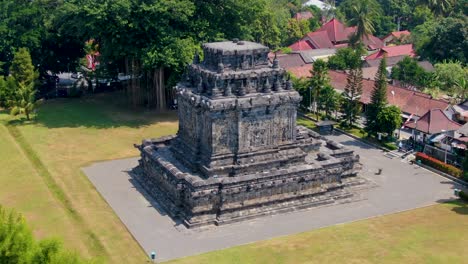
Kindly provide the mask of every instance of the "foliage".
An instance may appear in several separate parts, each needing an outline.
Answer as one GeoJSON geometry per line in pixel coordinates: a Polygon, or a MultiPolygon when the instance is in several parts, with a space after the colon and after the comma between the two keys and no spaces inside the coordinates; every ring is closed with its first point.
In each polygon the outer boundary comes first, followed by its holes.
{"type": "Polygon", "coordinates": [[[398,149],[398,145],[397,147],[393,142],[380,142],[381,145],[386,148],[390,150],[394,150],[398,149]]]}
{"type": "Polygon", "coordinates": [[[464,192],[465,191],[460,191],[459,196],[460,198],[466,202],[468,202],[468,193],[464,192]]]}
{"type": "Polygon", "coordinates": [[[431,10],[425,5],[419,5],[421,6],[416,6],[416,7],[413,13],[412,18],[408,23],[408,28],[411,29],[415,28],[416,26],[421,25],[429,21],[434,21],[435,17],[431,10]]]}
{"type": "Polygon", "coordinates": [[[11,76],[16,83],[14,92],[10,90],[10,94],[8,97],[7,105],[11,108],[11,115],[25,114],[27,119],[30,120],[30,115],[36,107],[36,100],[35,96],[36,90],[36,82],[38,75],[32,64],[29,52],[26,49],[22,48],[15,53],[10,69],[11,76]]]}
{"type": "Polygon", "coordinates": [[[416,160],[420,160],[422,164],[426,165],[446,173],[455,177],[456,177],[460,178],[462,175],[462,171],[459,169],[451,165],[445,163],[427,155],[423,153],[419,152],[417,153],[416,154],[416,160]]]}
{"type": "Polygon", "coordinates": [[[40,264],[54,264],[67,263],[76,264],[89,262],[83,260],[77,255],[62,248],[62,243],[55,239],[44,240],[37,242],[34,239],[31,231],[27,226],[23,217],[12,210],[7,210],[0,205],[0,263],[11,264],[31,263],[40,264]]]}
{"type": "Polygon", "coordinates": [[[465,157],[462,164],[462,167],[464,180],[468,181],[468,150],[466,151],[465,152],[465,157]]]}
{"type": "Polygon", "coordinates": [[[299,20],[292,18],[288,20],[287,31],[288,38],[287,43],[293,43],[305,36],[310,30],[309,20],[299,20]]]}
{"type": "MultiPolygon", "coordinates": [[[[377,0],[380,4],[383,11],[383,17],[390,18],[391,22],[395,29],[397,29],[397,24],[400,24],[400,28],[408,29],[408,25],[413,19],[414,8],[417,0],[377,0]]],[[[379,33],[384,31],[375,30],[378,32],[378,35],[382,35],[379,33]]],[[[383,34],[387,34],[391,31],[388,31],[383,34]]]]}
{"type": "Polygon", "coordinates": [[[376,118],[376,125],[380,133],[381,132],[386,133],[389,137],[393,136],[393,131],[399,127],[401,126],[402,122],[401,115],[401,111],[398,107],[394,106],[386,106],[379,111],[376,118]]]}
{"type": "Polygon", "coordinates": [[[346,70],[354,68],[356,68],[360,65],[361,61],[361,57],[364,53],[364,49],[342,48],[337,50],[336,54],[328,58],[328,67],[333,70],[346,70]]]}
{"type": "Polygon", "coordinates": [[[16,52],[14,53],[14,57],[11,64],[9,71],[11,75],[16,81],[16,82],[24,84],[26,86],[33,85],[34,87],[36,81],[38,77],[38,73],[36,72],[32,63],[31,57],[28,50],[25,48],[21,48],[16,52]]]}
{"type": "Polygon", "coordinates": [[[442,90],[459,97],[463,100],[463,99],[467,98],[468,92],[466,84],[466,80],[468,79],[468,67],[463,67],[461,63],[457,61],[443,61],[445,62],[435,64],[435,77],[438,82],[439,86],[442,90]]]}
{"type": "Polygon", "coordinates": [[[341,103],[341,95],[337,92],[335,90],[331,85],[325,85],[320,91],[320,93],[318,99],[318,107],[319,109],[324,111],[327,118],[331,118],[332,117],[332,113],[338,110],[339,110],[341,103]]]}
{"type": "Polygon", "coordinates": [[[392,79],[398,80],[407,85],[412,85],[420,87],[426,85],[427,81],[431,74],[427,72],[420,66],[419,66],[416,60],[407,56],[403,60],[399,61],[392,69],[391,76],[392,79]]]}
{"type": "Polygon", "coordinates": [[[449,14],[452,11],[455,0],[421,0],[421,2],[425,4],[431,9],[433,13],[440,16],[449,14]]]}
{"type": "Polygon", "coordinates": [[[429,21],[422,25],[417,27],[417,31],[414,37],[417,41],[415,42],[416,46],[416,51],[423,57],[434,61],[453,60],[458,60],[463,64],[467,63],[468,55],[468,17],[463,15],[453,16],[441,19],[436,22],[429,21]]]}
{"type": "Polygon", "coordinates": [[[37,66],[43,74],[47,69],[54,72],[63,71],[76,65],[75,60],[81,56],[80,43],[71,35],[66,36],[58,33],[57,26],[54,21],[62,7],[64,1],[50,0],[39,0],[35,1],[19,0],[2,0],[0,3],[0,35],[5,36],[0,43],[0,61],[5,62],[4,69],[4,73],[9,68],[14,52],[21,47],[25,47],[31,52],[33,60],[33,65],[37,66]]]}
{"type": "Polygon", "coordinates": [[[349,127],[353,126],[356,122],[361,109],[359,100],[362,94],[362,68],[358,67],[357,69],[350,69],[347,79],[347,84],[343,93],[342,92],[343,100],[343,110],[344,114],[343,118],[347,123],[349,127]]]}
{"type": "Polygon", "coordinates": [[[353,37],[355,43],[361,42],[362,40],[375,32],[375,22],[376,17],[380,15],[380,6],[376,0],[360,0],[356,1],[353,1],[349,22],[349,25],[356,26],[356,31],[353,37]]]}
{"type": "Polygon", "coordinates": [[[326,86],[330,86],[330,78],[328,75],[328,69],[327,64],[325,61],[318,59],[318,60],[314,62],[313,68],[311,71],[311,76],[308,84],[311,89],[312,96],[313,102],[312,108],[314,113],[316,113],[317,109],[317,104],[318,98],[321,93],[321,90],[326,86]]]}
{"type": "Polygon", "coordinates": [[[377,125],[378,123],[378,117],[387,104],[387,81],[386,74],[387,76],[386,65],[386,56],[381,61],[375,78],[374,87],[371,96],[371,101],[369,105],[366,113],[367,117],[366,126],[366,131],[373,134],[383,131],[381,127],[377,125]]]}
{"type": "Polygon", "coordinates": [[[17,84],[15,80],[12,76],[9,76],[5,78],[4,76],[0,76],[0,107],[7,108],[8,106],[8,101],[12,99],[14,94],[17,89],[17,84]]]}
{"type": "Polygon", "coordinates": [[[35,95],[36,91],[33,84],[28,85],[22,84],[24,83],[19,83],[16,91],[13,97],[9,100],[8,104],[11,108],[10,112],[12,115],[25,114],[27,120],[30,120],[30,115],[34,110],[36,106],[36,102],[35,95]]]}
{"type": "Polygon", "coordinates": [[[292,76],[292,80],[294,89],[299,92],[300,95],[302,96],[301,107],[304,111],[308,111],[306,109],[311,106],[312,102],[312,99],[311,92],[309,84],[309,80],[305,78],[296,78],[292,76]]]}

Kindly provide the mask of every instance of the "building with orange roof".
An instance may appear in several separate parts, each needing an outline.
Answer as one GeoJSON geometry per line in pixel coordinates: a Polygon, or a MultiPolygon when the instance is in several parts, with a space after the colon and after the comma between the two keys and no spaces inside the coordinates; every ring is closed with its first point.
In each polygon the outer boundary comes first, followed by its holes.
{"type": "Polygon", "coordinates": [[[391,44],[397,41],[402,41],[409,38],[411,34],[408,30],[403,30],[405,31],[398,31],[389,33],[388,35],[382,38],[382,40],[385,46],[389,44],[391,44]]]}
{"type": "MultiPolygon", "coordinates": [[[[293,44],[289,46],[293,51],[297,51],[311,49],[336,48],[346,47],[349,41],[350,36],[355,33],[357,27],[348,27],[346,26],[336,18],[333,18],[317,30],[309,33],[300,40],[293,44]]],[[[364,38],[363,41],[368,50],[374,50],[384,47],[382,40],[374,36],[370,35],[370,36],[364,38]]]]}
{"type": "Polygon", "coordinates": [[[386,56],[387,58],[391,57],[404,56],[415,57],[416,55],[412,44],[407,44],[405,45],[393,46],[389,46],[383,47],[377,52],[370,55],[365,58],[365,60],[370,60],[381,59],[386,56]]]}

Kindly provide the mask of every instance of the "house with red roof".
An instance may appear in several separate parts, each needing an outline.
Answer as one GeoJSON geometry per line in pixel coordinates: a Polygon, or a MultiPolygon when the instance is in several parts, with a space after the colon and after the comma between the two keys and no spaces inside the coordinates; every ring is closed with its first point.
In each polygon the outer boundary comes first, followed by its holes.
{"type": "Polygon", "coordinates": [[[389,44],[391,44],[400,41],[398,42],[403,42],[406,40],[408,40],[411,34],[408,30],[403,30],[405,31],[398,31],[389,33],[388,35],[382,38],[382,40],[385,46],[386,46],[389,44]]]}
{"type": "Polygon", "coordinates": [[[369,60],[381,59],[386,56],[387,58],[400,56],[404,56],[415,57],[416,55],[412,44],[407,44],[405,45],[393,46],[389,46],[383,47],[377,52],[370,55],[365,58],[366,61],[369,60]]]}
{"type": "Polygon", "coordinates": [[[414,122],[409,122],[404,125],[407,127],[428,135],[438,134],[447,132],[451,132],[459,130],[462,126],[448,118],[442,109],[435,108],[437,109],[432,109],[428,111],[422,116],[414,122]]]}
{"type": "MultiPolygon", "coordinates": [[[[443,111],[448,111],[449,107],[449,103],[447,101],[433,98],[430,95],[419,92],[406,89],[401,87],[390,85],[387,85],[387,101],[390,105],[394,105],[400,108],[405,119],[411,116],[415,118],[419,118],[432,109],[440,109],[443,111]]],[[[330,80],[332,87],[339,92],[343,92],[347,83],[347,75],[345,72],[341,72],[330,70],[329,73],[330,80]]],[[[360,98],[360,101],[363,107],[364,112],[366,110],[366,106],[371,102],[371,96],[375,83],[373,80],[369,80],[363,79],[362,83],[363,87],[363,92],[360,98]]],[[[291,74],[298,78],[307,78],[311,76],[310,70],[312,69],[312,64],[304,64],[306,65],[289,68],[286,68],[291,74]]]]}
{"type": "MultiPolygon", "coordinates": [[[[357,27],[348,27],[334,17],[320,28],[314,32],[309,33],[300,40],[293,44],[289,46],[293,51],[298,51],[312,49],[335,48],[339,48],[348,46],[350,36],[355,33],[357,27]]],[[[382,40],[374,36],[370,35],[370,36],[364,38],[363,41],[368,50],[374,50],[384,47],[382,40]]]]}
{"type": "Polygon", "coordinates": [[[447,117],[443,110],[439,109],[431,109],[417,120],[413,122],[407,122],[404,126],[413,130],[412,134],[416,142],[423,147],[422,150],[427,154],[442,161],[453,163],[457,162],[458,150],[461,150],[462,154],[466,148],[462,137],[462,140],[456,138],[456,133],[462,126],[447,117]]]}

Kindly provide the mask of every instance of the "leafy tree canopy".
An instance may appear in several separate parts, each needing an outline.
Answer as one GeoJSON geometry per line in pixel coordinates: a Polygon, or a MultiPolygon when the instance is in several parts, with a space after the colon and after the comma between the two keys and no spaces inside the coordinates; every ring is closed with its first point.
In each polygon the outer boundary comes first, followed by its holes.
{"type": "Polygon", "coordinates": [[[393,79],[398,80],[404,83],[404,84],[418,86],[420,87],[425,85],[426,80],[430,74],[425,71],[422,67],[418,65],[415,59],[409,57],[405,57],[404,59],[400,61],[392,68],[391,77],[393,79]]]}
{"type": "Polygon", "coordinates": [[[418,54],[425,58],[435,61],[452,60],[458,60],[462,63],[467,63],[468,55],[468,17],[460,15],[458,16],[444,18],[436,22],[429,21],[422,25],[417,27],[417,31],[415,37],[417,41],[416,43],[416,47],[418,54]]]}
{"type": "Polygon", "coordinates": [[[435,77],[437,81],[440,88],[445,91],[456,96],[463,98],[467,93],[466,89],[466,85],[461,85],[461,83],[468,79],[468,68],[462,66],[460,62],[454,62],[447,61],[435,64],[435,77]]]}
{"type": "Polygon", "coordinates": [[[64,249],[60,241],[53,239],[43,240],[38,242],[34,240],[31,230],[27,226],[23,217],[12,210],[8,210],[0,205],[0,263],[9,264],[49,264],[70,263],[74,264],[89,263],[97,263],[84,260],[74,253],[64,249]]]}
{"type": "Polygon", "coordinates": [[[377,116],[377,124],[380,130],[380,132],[386,133],[390,136],[392,136],[394,131],[402,125],[401,111],[398,107],[394,106],[387,106],[380,111],[377,116]]]}
{"type": "Polygon", "coordinates": [[[333,70],[346,70],[355,68],[361,65],[361,57],[364,53],[364,51],[361,47],[361,49],[346,48],[342,48],[337,50],[336,54],[328,58],[328,67],[333,70]]]}

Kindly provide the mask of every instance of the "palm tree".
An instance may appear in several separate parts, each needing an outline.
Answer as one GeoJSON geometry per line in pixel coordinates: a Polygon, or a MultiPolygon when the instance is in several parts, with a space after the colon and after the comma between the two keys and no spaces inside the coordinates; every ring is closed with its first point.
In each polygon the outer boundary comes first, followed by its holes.
{"type": "Polygon", "coordinates": [[[355,47],[357,43],[361,42],[363,38],[373,34],[375,31],[373,19],[374,16],[378,15],[379,12],[378,5],[374,0],[358,0],[353,6],[353,17],[349,21],[349,25],[356,26],[356,30],[354,34],[351,38],[351,45],[355,47]]]}
{"type": "Polygon", "coordinates": [[[467,80],[463,77],[462,77],[455,81],[455,85],[456,93],[461,100],[462,101],[468,98],[468,84],[467,80]]]}
{"type": "Polygon", "coordinates": [[[448,14],[452,7],[454,3],[454,0],[421,0],[421,3],[424,4],[428,5],[435,15],[444,15],[448,14]]]}

